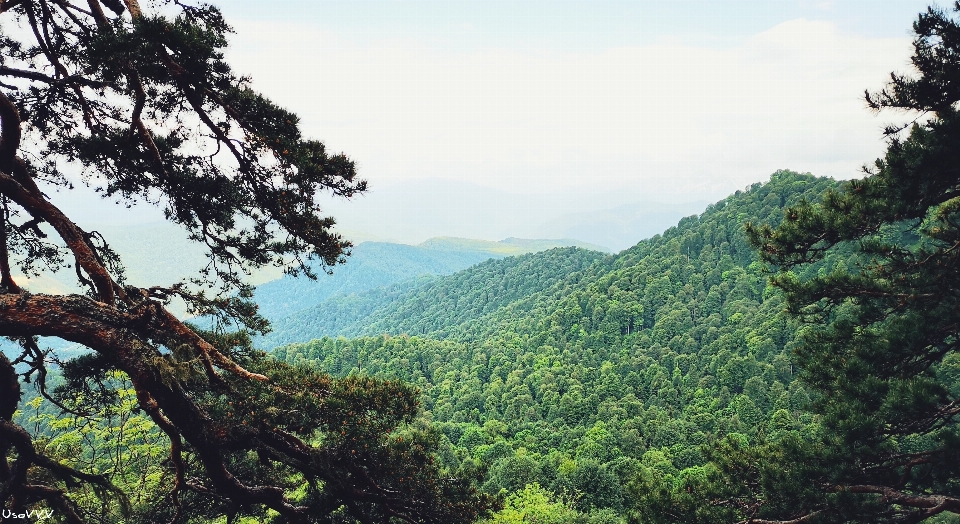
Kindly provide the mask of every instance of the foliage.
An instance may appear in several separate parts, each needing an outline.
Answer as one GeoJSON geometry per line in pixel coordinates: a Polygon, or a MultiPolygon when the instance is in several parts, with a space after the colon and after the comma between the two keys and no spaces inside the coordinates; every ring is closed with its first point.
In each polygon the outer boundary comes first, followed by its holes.
{"type": "Polygon", "coordinates": [[[351,336],[377,334],[384,332],[406,332],[412,334],[444,334],[457,324],[469,324],[480,317],[520,298],[534,294],[601,258],[603,254],[576,248],[557,248],[544,253],[511,257],[501,260],[489,260],[443,279],[425,277],[346,296],[340,296],[293,314],[274,323],[274,332],[257,341],[264,347],[272,347],[281,343],[337,335],[351,336]]]}
{"type": "Polygon", "coordinates": [[[795,468],[777,475],[761,474],[762,483],[752,495],[760,513],[771,519],[816,518],[816,522],[916,522],[944,512],[960,514],[960,432],[956,366],[959,316],[957,267],[960,262],[960,202],[956,190],[960,116],[955,107],[960,98],[960,28],[958,3],[952,13],[931,8],[916,21],[913,64],[917,76],[894,75],[886,90],[866,95],[871,107],[912,111],[920,115],[909,128],[888,128],[888,149],[863,178],[827,193],[819,205],[803,202],[787,209],[780,228],[754,227],[749,230],[764,259],[779,269],[772,283],[783,290],[789,312],[811,326],[804,333],[795,355],[804,379],[818,394],[813,409],[822,415],[823,438],[771,449],[776,456],[755,458],[761,461],[817,463],[817,468],[795,468]],[[794,273],[839,249],[853,249],[861,262],[805,278],[794,273]],[[789,497],[781,497],[785,486],[808,486],[789,497]]]}
{"type": "MultiPolygon", "coordinates": [[[[615,257],[578,250],[559,250],[490,262],[398,292],[377,313],[379,337],[327,338],[275,348],[271,354],[294,365],[312,364],[337,376],[394,376],[423,390],[425,413],[442,433],[439,458],[452,471],[484,473],[483,491],[506,494],[513,507],[496,518],[519,518],[525,509],[514,496],[536,484],[551,501],[563,501],[582,518],[621,522],[628,517],[644,522],[715,522],[734,517],[733,509],[702,503],[726,470],[720,451],[738,443],[748,449],[789,438],[806,440],[819,426],[804,410],[810,400],[808,391],[796,378],[791,359],[798,325],[784,312],[785,302],[777,289],[770,287],[742,228],[747,220],[779,223],[785,206],[817,198],[835,182],[781,170],[771,178],[710,207],[702,216],[684,219],[678,226],[615,257]],[[445,306],[432,308],[431,296],[445,306]]],[[[849,253],[832,255],[807,269],[811,275],[855,260],[849,253]]]]}
{"type": "Polygon", "coordinates": [[[89,0],[84,7],[56,0],[8,0],[0,3],[0,246],[0,332],[23,348],[12,360],[0,354],[0,506],[17,513],[45,505],[68,523],[99,520],[81,484],[102,495],[133,491],[124,467],[145,483],[151,506],[128,517],[149,522],[244,517],[282,522],[362,521],[469,522],[487,510],[488,499],[476,494],[468,480],[449,477],[435,463],[436,435],[413,424],[419,407],[416,389],[394,382],[368,378],[334,380],[320,372],[283,365],[250,348],[250,333],[264,333],[269,326],[257,313],[244,275],[264,266],[286,267],[292,273],[313,274],[313,260],[323,269],[343,261],[350,244],[331,231],[334,221],[315,204],[320,191],[348,198],[366,189],[351,160],[300,134],[298,117],[252,90],[249,79],[235,75],[222,58],[230,28],[214,6],[180,1],[89,0]],[[83,182],[112,200],[160,205],[168,218],[206,249],[207,266],[194,278],[171,285],[136,287],[126,280],[122,261],[101,233],[84,230],[63,213],[46,192],[71,188],[79,171],[83,182]],[[30,434],[12,419],[21,397],[21,383],[35,382],[42,397],[79,417],[66,426],[42,419],[55,435],[30,434]],[[159,435],[167,447],[161,466],[140,463],[161,460],[154,451],[123,444],[111,470],[100,454],[114,430],[134,427],[129,414],[133,400],[152,425],[134,424],[141,435],[159,435]],[[72,265],[83,294],[30,294],[14,282],[13,268],[26,275],[72,265]],[[88,347],[92,352],[63,365],[64,385],[51,395],[46,379],[51,356],[39,347],[37,336],[54,337],[88,347]],[[209,332],[184,324],[165,307],[174,299],[185,301],[191,313],[216,319],[209,332]],[[86,444],[73,462],[60,454],[68,436],[86,444]],[[162,497],[152,491],[164,477],[162,497]]]}
{"type": "Polygon", "coordinates": [[[508,497],[504,508],[483,524],[520,524],[524,523],[537,524],[564,524],[576,522],[580,516],[570,505],[563,502],[551,500],[551,494],[535,483],[526,486],[508,497]]]}
{"type": "Polygon", "coordinates": [[[168,452],[169,444],[165,435],[137,406],[136,392],[122,375],[114,372],[110,378],[114,382],[117,402],[107,404],[96,413],[86,416],[67,415],[34,391],[22,404],[22,411],[15,414],[13,419],[36,436],[34,443],[38,451],[71,468],[103,475],[120,491],[105,495],[88,484],[79,483],[70,490],[71,498],[79,508],[78,513],[93,515],[100,521],[107,522],[135,521],[150,513],[153,505],[164,502],[168,487],[174,480],[169,469],[160,465],[168,452]]]}

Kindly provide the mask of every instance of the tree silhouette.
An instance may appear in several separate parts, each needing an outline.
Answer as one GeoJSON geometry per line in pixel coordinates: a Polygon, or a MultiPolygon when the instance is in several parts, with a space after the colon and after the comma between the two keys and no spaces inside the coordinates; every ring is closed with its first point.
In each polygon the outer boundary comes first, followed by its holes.
{"type": "Polygon", "coordinates": [[[5,0],[0,3],[0,127],[0,206],[0,334],[16,341],[23,350],[13,361],[0,356],[0,506],[18,512],[44,502],[70,523],[94,518],[71,499],[70,488],[79,482],[94,486],[109,498],[118,495],[107,478],[65,467],[38,451],[30,434],[13,422],[22,380],[33,380],[50,400],[83,399],[68,409],[93,411],[116,398],[109,374],[119,371],[128,376],[141,407],[169,439],[168,465],[174,480],[167,499],[140,516],[127,513],[126,519],[186,521],[187,506],[210,516],[252,515],[287,522],[326,522],[341,514],[363,522],[471,522],[485,506],[466,481],[442,476],[432,457],[435,441],[430,432],[410,426],[418,410],[417,391],[400,383],[357,377],[335,381],[315,371],[282,365],[251,349],[248,334],[268,328],[250,303],[244,273],[269,264],[312,275],[310,260],[330,266],[342,261],[350,244],[331,231],[334,222],[314,202],[321,190],[348,197],[366,189],[351,160],[301,136],[297,117],[250,89],[248,79],[236,76],[222,58],[230,29],[215,7],[178,0],[152,2],[143,10],[136,0],[5,0]],[[166,216],[207,248],[208,266],[195,278],[169,286],[137,287],[125,282],[122,262],[99,233],[82,229],[59,209],[44,188],[71,188],[78,170],[86,183],[109,198],[161,206],[166,216]],[[85,294],[48,295],[27,293],[14,279],[15,270],[26,274],[72,265],[85,294]],[[64,364],[65,386],[55,395],[45,390],[49,355],[39,347],[36,336],[57,337],[89,347],[93,352],[64,364]],[[191,313],[216,318],[216,329],[204,332],[181,322],[166,307],[173,298],[183,299],[191,313]]]}
{"type": "Polygon", "coordinates": [[[847,183],[842,191],[827,192],[821,204],[804,203],[787,209],[779,228],[760,227],[748,229],[762,257],[779,269],[772,282],[784,291],[789,311],[810,325],[795,356],[805,381],[817,392],[813,408],[822,415],[823,439],[817,442],[795,442],[780,449],[781,456],[764,459],[785,469],[777,474],[773,465],[763,474],[766,492],[756,507],[770,506],[766,520],[756,519],[749,522],[917,522],[944,512],[960,514],[960,428],[956,422],[960,409],[956,369],[960,339],[960,280],[956,269],[960,263],[960,200],[957,167],[960,163],[960,60],[960,25],[954,13],[931,8],[914,23],[914,76],[894,74],[885,90],[865,95],[869,105],[876,110],[891,108],[909,112],[916,118],[906,126],[889,128],[887,154],[867,170],[867,177],[847,183]],[[808,279],[794,273],[834,252],[856,253],[857,266],[838,267],[808,279]]]}

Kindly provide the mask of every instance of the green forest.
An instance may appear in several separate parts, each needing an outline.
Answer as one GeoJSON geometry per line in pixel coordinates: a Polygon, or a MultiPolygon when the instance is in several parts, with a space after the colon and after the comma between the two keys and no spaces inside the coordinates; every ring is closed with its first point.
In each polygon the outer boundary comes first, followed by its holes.
{"type": "MultiPolygon", "coordinates": [[[[817,419],[807,410],[811,395],[795,374],[791,356],[797,341],[798,324],[786,313],[782,292],[768,284],[768,276],[747,238],[744,223],[777,224],[785,206],[818,199],[837,182],[782,170],[766,184],[757,184],[623,253],[612,256],[579,248],[560,248],[485,262],[451,275],[405,285],[411,289],[369,295],[371,312],[353,317],[339,329],[380,334],[352,338],[326,337],[272,349],[271,356],[297,366],[311,366],[337,377],[376,377],[400,380],[418,388],[422,406],[416,423],[437,433],[437,458],[444,469],[475,481],[480,489],[507,504],[487,520],[497,522],[624,522],[674,507],[687,479],[703,477],[710,451],[726,441],[754,445],[789,434],[802,435],[817,431],[817,419]]],[[[163,454],[160,433],[146,417],[136,415],[129,388],[118,388],[122,403],[103,414],[103,421],[76,420],[73,425],[37,396],[18,415],[23,425],[50,437],[49,448],[76,461],[87,460],[91,469],[110,469],[147,489],[162,490],[164,469],[140,457],[163,454]],[[112,442],[121,451],[104,454],[112,442]]],[[[834,255],[806,270],[815,274],[857,263],[854,255],[834,255]]],[[[320,310],[314,319],[343,318],[320,310]]]]}
{"type": "Polygon", "coordinates": [[[914,119],[885,129],[886,151],[857,178],[844,182],[783,169],[620,253],[608,254],[574,241],[434,239],[419,246],[349,243],[316,203],[319,192],[347,198],[367,191],[353,160],[301,135],[298,117],[270,101],[227,65],[223,52],[231,29],[215,6],[176,1],[151,14],[133,0],[89,0],[88,9],[53,0],[0,1],[0,17],[12,13],[23,32],[0,34],[0,337],[0,523],[45,521],[69,523],[584,524],[790,524],[960,522],[960,147],[960,1],[951,12],[931,7],[915,21],[911,75],[893,74],[884,89],[864,95],[870,109],[908,111],[914,119]],[[103,234],[82,229],[56,206],[40,185],[69,189],[68,165],[80,166],[107,197],[164,205],[165,216],[204,249],[205,269],[172,285],[135,286],[103,234]],[[31,293],[23,278],[74,271],[77,289],[31,293]],[[334,287],[318,288],[309,278],[350,266],[334,287]],[[253,288],[248,276],[282,268],[288,276],[253,288]],[[62,355],[50,339],[73,346],[62,355]]]}
{"type": "MultiPolygon", "coordinates": [[[[290,363],[314,365],[334,375],[366,374],[396,378],[417,386],[422,391],[424,416],[442,433],[440,457],[452,471],[483,472],[482,490],[511,497],[513,511],[547,511],[551,504],[564,506],[562,522],[620,522],[675,505],[669,500],[649,499],[650,482],[663,497],[677,497],[685,478],[701,476],[708,459],[705,449],[728,439],[751,443],[817,431],[815,418],[805,410],[811,396],[795,375],[791,360],[798,324],[785,313],[782,294],[771,286],[742,228],[745,222],[776,223],[782,218],[783,206],[819,198],[835,182],[782,170],[769,181],[713,205],[701,216],[684,219],[678,226],[613,257],[570,247],[489,262],[406,291],[369,315],[368,333],[383,334],[358,338],[324,338],[274,349],[271,354],[290,363]],[[524,507],[535,494],[545,496],[543,508],[524,507]]],[[[807,269],[814,273],[857,261],[839,255],[807,269]]],[[[493,522],[512,522],[509,509],[493,518],[493,522]]]]}
{"type": "MultiPolygon", "coordinates": [[[[564,248],[488,261],[453,274],[409,283],[388,293],[365,292],[366,310],[353,316],[316,310],[314,319],[344,319],[334,328],[361,337],[325,337],[271,349],[270,356],[298,367],[313,367],[337,377],[397,379],[416,388],[421,406],[413,426],[432,435],[440,468],[472,482],[502,505],[483,522],[604,523],[635,522],[727,522],[743,518],[734,505],[704,508],[705,497],[721,495],[717,454],[743,453],[791,439],[805,441],[820,438],[822,417],[809,409],[817,393],[801,379],[793,357],[802,335],[801,324],[788,311],[782,291],[769,283],[770,273],[750,243],[744,224],[778,225],[787,206],[816,201],[841,185],[832,180],[780,170],[766,184],[756,184],[615,256],[577,248],[564,248]]],[[[164,454],[161,432],[135,409],[130,388],[119,387],[121,403],[93,419],[67,419],[35,394],[17,416],[23,426],[48,437],[47,449],[89,469],[110,471],[142,492],[162,491],[168,471],[150,459],[164,454]]],[[[842,273],[863,263],[862,255],[842,249],[805,268],[799,279],[842,273]]],[[[939,373],[960,378],[960,357],[945,357],[939,373]]],[[[154,497],[141,495],[140,504],[149,505],[154,497]]]]}

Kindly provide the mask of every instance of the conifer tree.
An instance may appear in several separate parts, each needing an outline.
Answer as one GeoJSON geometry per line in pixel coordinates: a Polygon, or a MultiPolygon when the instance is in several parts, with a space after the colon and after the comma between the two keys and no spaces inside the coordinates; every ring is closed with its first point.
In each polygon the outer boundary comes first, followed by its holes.
{"type": "Polygon", "coordinates": [[[828,192],[820,204],[802,203],[787,209],[780,226],[747,228],[762,258],[777,268],[772,283],[784,291],[789,311],[807,324],[795,359],[816,394],[812,408],[821,415],[821,438],[808,442],[792,439],[761,450],[727,449],[719,469],[741,478],[740,490],[726,501],[737,506],[747,522],[918,522],[939,514],[960,514],[960,353],[960,110],[960,2],[950,12],[931,7],[916,20],[912,74],[894,74],[884,90],[865,94],[868,105],[875,110],[895,109],[908,114],[910,124],[886,129],[888,145],[885,156],[866,169],[866,177],[848,182],[841,190],[828,192]],[[822,271],[813,278],[799,278],[802,269],[836,252],[853,254],[860,264],[822,271]]]}
{"type": "Polygon", "coordinates": [[[86,404],[63,407],[91,411],[117,398],[109,377],[119,371],[128,376],[142,408],[168,438],[170,487],[163,500],[135,515],[123,503],[124,520],[185,522],[189,517],[248,516],[285,522],[471,522],[486,506],[466,481],[444,476],[432,458],[436,437],[410,426],[418,410],[417,391],[399,383],[356,377],[335,381],[317,372],[284,365],[250,349],[248,333],[267,329],[249,301],[243,273],[272,263],[310,274],[311,258],[328,266],[341,262],[350,244],[331,231],[334,222],[314,203],[318,191],[348,197],[366,189],[351,160],[301,136],[297,117],[250,89],[249,80],[235,75],[222,57],[230,29],[215,7],[183,0],[155,0],[141,6],[137,0],[0,0],[0,333],[23,347],[12,361],[0,355],[0,507],[16,512],[47,505],[65,522],[101,520],[70,497],[77,483],[94,487],[107,501],[123,499],[106,477],[67,467],[45,455],[31,435],[12,420],[23,381],[34,382],[52,402],[81,398],[86,404]],[[137,287],[125,282],[122,262],[99,233],[82,229],[58,208],[53,189],[70,190],[77,172],[107,198],[162,206],[166,216],[207,248],[209,264],[197,278],[172,285],[137,287]],[[51,356],[38,344],[37,336],[56,337],[91,348],[90,354],[63,364],[67,382],[58,396],[46,390],[45,376],[51,356]],[[72,265],[85,294],[32,294],[23,289],[14,276],[72,265]],[[183,299],[194,314],[212,316],[242,330],[202,332],[182,322],[165,307],[172,298],[183,299]]]}

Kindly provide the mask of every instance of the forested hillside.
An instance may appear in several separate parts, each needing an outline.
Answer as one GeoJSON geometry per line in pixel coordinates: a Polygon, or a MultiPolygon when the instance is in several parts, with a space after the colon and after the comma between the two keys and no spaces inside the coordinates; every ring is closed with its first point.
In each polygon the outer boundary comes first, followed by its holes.
{"type": "Polygon", "coordinates": [[[422,247],[380,242],[365,242],[353,248],[349,263],[335,267],[332,274],[319,273],[317,280],[288,276],[257,286],[255,298],[260,314],[271,320],[276,320],[324,301],[333,296],[354,294],[378,287],[387,286],[423,275],[445,275],[461,270],[485,260],[502,255],[486,250],[427,249],[422,247]]]}
{"type": "MultiPolygon", "coordinates": [[[[337,297],[297,318],[314,324],[290,324],[301,329],[325,329],[362,337],[325,337],[275,348],[272,355],[297,369],[312,368],[356,383],[371,377],[400,380],[418,388],[422,406],[418,419],[397,435],[424,435],[435,446],[437,471],[474,482],[474,487],[502,504],[482,521],[486,524],[525,522],[585,524],[723,522],[743,521],[745,499],[729,494],[743,488],[744,465],[780,442],[816,442],[823,433],[821,419],[809,410],[816,394],[802,383],[791,360],[805,330],[787,312],[782,292],[768,284],[769,273],[748,244],[744,226],[779,223],[785,206],[818,201],[836,181],[780,170],[765,184],[757,184],[709,207],[703,215],[685,218],[678,225],[615,256],[578,248],[563,248],[484,262],[452,275],[420,279],[380,290],[337,297]]],[[[31,394],[33,399],[15,420],[46,438],[46,452],[70,464],[104,471],[124,484],[140,483],[149,491],[135,509],[153,519],[150,502],[161,490],[168,471],[141,458],[163,445],[157,426],[137,415],[130,400],[123,409],[101,413],[103,424],[68,418],[58,422],[55,409],[31,394]],[[95,453],[114,439],[103,428],[114,425],[126,428],[116,457],[95,453]]],[[[804,269],[808,276],[830,274],[863,264],[851,250],[841,249],[804,269]]],[[[960,362],[952,358],[943,368],[957,372],[960,362]]]]}
{"type": "MultiPolygon", "coordinates": [[[[706,475],[707,451],[727,435],[747,442],[816,429],[815,420],[803,410],[810,395],[796,379],[790,358],[799,327],[786,315],[781,294],[767,284],[767,276],[743,233],[745,223],[777,224],[785,207],[803,200],[816,201],[835,181],[779,170],[767,184],[757,184],[709,207],[703,215],[683,219],[677,226],[618,255],[606,256],[582,250],[564,249],[487,263],[400,292],[368,319],[363,332],[374,336],[356,339],[326,338],[275,349],[275,356],[292,363],[311,363],[334,375],[365,374],[403,379],[421,388],[427,417],[442,431],[443,462],[455,470],[485,472],[483,490],[512,496],[502,517],[524,505],[562,511],[598,522],[618,522],[630,515],[638,519],[671,518],[662,506],[684,496],[684,479],[706,475]]],[[[807,269],[817,273],[857,262],[837,255],[807,269]]],[[[324,311],[313,313],[322,322],[324,311]]]]}
{"type": "Polygon", "coordinates": [[[415,246],[376,242],[365,242],[355,247],[347,263],[334,268],[330,274],[320,274],[316,280],[287,276],[257,287],[254,298],[260,314],[272,322],[273,331],[256,341],[259,346],[269,348],[281,344],[329,335],[361,332],[369,322],[368,315],[390,303],[404,292],[433,277],[447,275],[487,260],[547,250],[561,246],[590,246],[577,240],[563,239],[558,240],[509,238],[498,242],[447,237],[437,237],[415,246]]]}
{"type": "Polygon", "coordinates": [[[603,257],[602,253],[576,248],[558,248],[545,252],[485,261],[471,268],[443,278],[430,276],[389,286],[371,289],[360,293],[340,295],[273,322],[273,331],[259,342],[267,348],[280,343],[337,335],[355,336],[363,334],[386,332],[425,333],[472,321],[526,296],[540,292],[568,275],[576,273],[603,257]]]}

